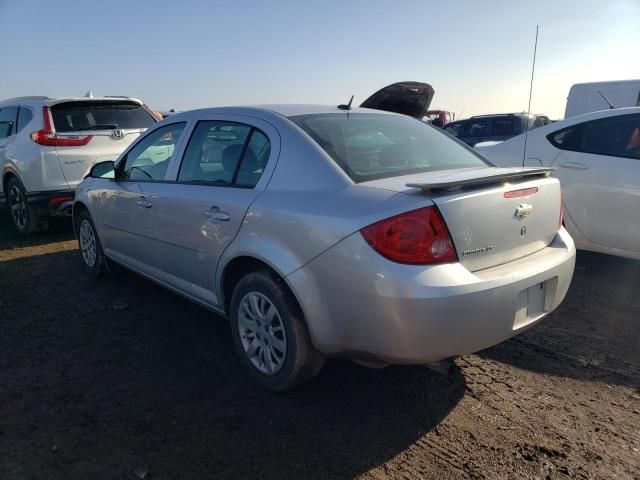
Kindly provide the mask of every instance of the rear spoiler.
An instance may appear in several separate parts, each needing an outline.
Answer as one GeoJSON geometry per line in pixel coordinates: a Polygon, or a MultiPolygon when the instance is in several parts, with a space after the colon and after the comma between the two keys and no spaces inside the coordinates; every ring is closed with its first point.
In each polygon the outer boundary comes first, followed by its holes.
{"type": "Polygon", "coordinates": [[[426,192],[442,190],[455,190],[467,187],[472,187],[497,183],[509,180],[519,180],[530,176],[548,177],[555,168],[549,167],[535,167],[533,168],[519,168],[515,171],[492,174],[484,176],[472,176],[469,178],[460,178],[448,181],[445,179],[440,180],[435,179],[429,182],[415,183],[407,183],[406,186],[412,188],[419,188],[426,192]]]}

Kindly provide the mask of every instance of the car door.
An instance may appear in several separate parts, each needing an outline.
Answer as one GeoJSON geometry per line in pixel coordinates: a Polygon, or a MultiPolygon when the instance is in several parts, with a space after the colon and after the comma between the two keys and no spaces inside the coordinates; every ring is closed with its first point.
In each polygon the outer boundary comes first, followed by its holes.
{"type": "Polygon", "coordinates": [[[177,150],[186,122],[176,122],[153,130],[134,144],[118,162],[114,181],[109,181],[100,193],[99,216],[101,227],[101,238],[105,252],[109,256],[144,273],[151,274],[158,268],[157,248],[155,240],[156,203],[158,199],[153,187],[157,182],[164,182],[173,153],[177,150]]]}
{"type": "Polygon", "coordinates": [[[181,158],[171,175],[174,181],[152,186],[157,197],[157,235],[163,282],[202,302],[214,306],[218,304],[215,283],[217,265],[222,253],[239,231],[248,208],[265,188],[279,151],[279,136],[273,126],[256,118],[236,115],[201,116],[193,128],[181,158]]]}
{"type": "Polygon", "coordinates": [[[553,164],[558,168],[555,174],[560,180],[563,188],[564,202],[567,212],[582,234],[594,243],[617,249],[640,252],[640,205],[638,201],[640,197],[640,114],[632,114],[604,118],[578,124],[553,133],[547,137],[560,151],[553,164]]]}

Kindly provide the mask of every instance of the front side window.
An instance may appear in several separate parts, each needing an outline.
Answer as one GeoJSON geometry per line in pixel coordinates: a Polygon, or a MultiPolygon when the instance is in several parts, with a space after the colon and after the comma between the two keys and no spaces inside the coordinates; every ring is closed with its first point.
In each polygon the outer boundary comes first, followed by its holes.
{"type": "Polygon", "coordinates": [[[233,186],[252,187],[256,185],[266,165],[270,151],[270,144],[268,139],[262,132],[248,125],[223,121],[201,121],[195,128],[185,152],[178,176],[178,182],[206,184],[216,186],[233,186]]]}
{"type": "Polygon", "coordinates": [[[8,137],[15,134],[16,132],[18,109],[18,107],[7,107],[0,109],[0,139],[8,137]]]}
{"type": "Polygon", "coordinates": [[[507,135],[514,135],[514,127],[513,123],[514,123],[512,118],[497,118],[493,120],[493,134],[498,136],[507,135]]]}
{"type": "Polygon", "coordinates": [[[456,168],[488,166],[483,160],[471,150],[461,145],[437,128],[428,125],[421,121],[406,116],[369,113],[347,114],[314,114],[288,117],[299,126],[356,182],[416,173],[456,168]]]}
{"type": "Polygon", "coordinates": [[[181,134],[187,122],[180,122],[157,129],[145,137],[129,151],[126,157],[122,174],[118,176],[118,180],[141,181],[157,181],[164,180],[166,171],[181,134]]]}

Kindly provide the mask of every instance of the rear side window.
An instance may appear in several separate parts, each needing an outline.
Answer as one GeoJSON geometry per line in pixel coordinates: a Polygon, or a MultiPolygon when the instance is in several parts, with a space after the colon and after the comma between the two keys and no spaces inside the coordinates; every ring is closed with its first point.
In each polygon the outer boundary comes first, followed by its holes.
{"type": "Polygon", "coordinates": [[[490,134],[490,121],[487,119],[471,119],[466,123],[465,130],[465,136],[470,137],[486,136],[490,134]]]}
{"type": "Polygon", "coordinates": [[[640,158],[640,114],[624,115],[595,120],[572,126],[553,133],[547,136],[548,140],[559,149],[611,156],[640,158]]]}
{"type": "Polygon", "coordinates": [[[131,129],[148,128],[157,121],[143,106],[135,102],[127,101],[79,101],[77,102],[69,102],[53,105],[51,111],[56,132],[64,132],[96,130],[131,129]]]}
{"type": "Polygon", "coordinates": [[[8,137],[16,133],[18,109],[18,107],[6,107],[1,109],[0,110],[0,139],[8,137]]]}
{"type": "Polygon", "coordinates": [[[178,176],[178,182],[207,184],[214,186],[230,186],[255,187],[264,170],[270,153],[270,144],[268,139],[263,133],[251,126],[234,122],[218,121],[201,121],[195,128],[185,152],[178,176]]]}
{"type": "Polygon", "coordinates": [[[289,118],[301,128],[356,182],[416,173],[457,168],[487,166],[485,162],[471,150],[453,140],[439,129],[428,125],[421,121],[406,116],[362,113],[348,114],[337,113],[294,116],[289,118]]]}
{"type": "Polygon", "coordinates": [[[585,152],[613,156],[640,158],[640,115],[625,115],[617,117],[612,117],[586,123],[584,129],[582,144],[580,150],[585,152]]]}
{"type": "Polygon", "coordinates": [[[456,137],[460,136],[461,132],[462,123],[453,123],[449,124],[444,127],[444,131],[456,137]]]}
{"type": "Polygon", "coordinates": [[[551,144],[560,149],[577,151],[581,143],[582,131],[583,124],[579,124],[558,131],[550,134],[547,137],[551,144]]]}
{"type": "Polygon", "coordinates": [[[20,107],[19,111],[17,127],[17,132],[20,132],[33,118],[33,114],[31,109],[24,107],[20,107]]]}

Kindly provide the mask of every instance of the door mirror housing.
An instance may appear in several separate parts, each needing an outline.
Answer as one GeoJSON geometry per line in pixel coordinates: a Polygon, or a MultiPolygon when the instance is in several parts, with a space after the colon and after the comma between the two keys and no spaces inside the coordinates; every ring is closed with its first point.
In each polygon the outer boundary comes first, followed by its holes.
{"type": "Polygon", "coordinates": [[[89,177],[93,178],[114,179],[115,177],[115,163],[112,161],[104,161],[96,164],[92,167],[89,173],[89,177]]]}

